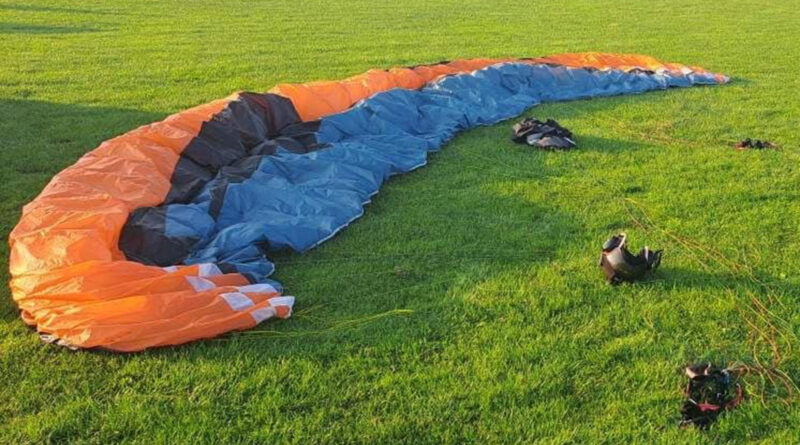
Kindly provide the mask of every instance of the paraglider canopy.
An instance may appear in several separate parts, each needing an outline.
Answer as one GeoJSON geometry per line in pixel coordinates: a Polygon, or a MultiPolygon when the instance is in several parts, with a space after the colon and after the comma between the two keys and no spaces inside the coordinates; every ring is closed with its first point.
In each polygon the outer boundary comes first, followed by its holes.
{"type": "Polygon", "coordinates": [[[428,152],[437,150],[459,131],[508,119],[541,102],[636,93],[652,90],[727,82],[727,78],[699,68],[661,62],[646,56],[589,53],[559,55],[533,59],[475,59],[384,70],[375,70],[340,81],[278,85],[267,93],[239,93],[177,114],[109,140],[54,177],[38,197],[24,208],[20,221],[10,235],[11,291],[25,321],[51,340],[67,346],[128,351],[182,343],[251,327],[271,317],[289,317],[294,302],[270,276],[274,270],[270,252],[285,248],[303,252],[327,240],[362,214],[365,206],[387,178],[425,165],[428,152]]]}

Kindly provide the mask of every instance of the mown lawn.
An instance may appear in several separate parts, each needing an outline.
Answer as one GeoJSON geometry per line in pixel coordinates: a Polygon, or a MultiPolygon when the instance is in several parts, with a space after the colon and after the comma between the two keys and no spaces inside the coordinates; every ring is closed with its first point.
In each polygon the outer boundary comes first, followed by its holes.
{"type": "MultiPolygon", "coordinates": [[[[257,330],[190,345],[130,355],[71,351],[44,344],[21,322],[6,287],[0,299],[0,442],[281,443],[487,443],[574,442],[705,443],[757,441],[786,444],[800,441],[800,409],[776,376],[780,372],[800,382],[800,200],[800,104],[800,10],[796,2],[583,0],[567,2],[410,1],[406,2],[336,1],[76,1],[0,1],[0,17],[0,232],[6,238],[24,205],[39,192],[51,176],[106,139],[179,110],[242,90],[264,91],[279,82],[339,78],[369,69],[466,57],[543,55],[560,52],[594,50],[641,53],[701,66],[731,75],[732,84],[539,106],[529,115],[555,118],[575,132],[581,149],[560,153],[536,152],[508,141],[509,123],[463,133],[432,158],[426,168],[389,181],[358,222],[309,255],[281,255],[276,276],[298,300],[293,319],[265,323],[257,330]],[[683,364],[703,360],[778,368],[744,378],[749,398],[707,432],[678,429],[683,364]],[[611,288],[595,265],[602,241],[619,230],[627,230],[635,247],[645,244],[666,250],[663,266],[650,282],[611,288]],[[731,141],[749,136],[777,141],[781,151],[736,152],[731,141]]],[[[7,245],[0,246],[1,281],[8,282],[7,245]]]]}

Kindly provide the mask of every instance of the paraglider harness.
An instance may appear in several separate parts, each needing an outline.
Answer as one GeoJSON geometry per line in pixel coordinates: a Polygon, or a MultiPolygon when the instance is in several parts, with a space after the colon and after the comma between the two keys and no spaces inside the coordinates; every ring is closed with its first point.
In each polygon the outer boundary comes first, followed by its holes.
{"type": "Polygon", "coordinates": [[[599,265],[603,270],[610,284],[615,285],[624,281],[628,282],[632,282],[643,277],[646,273],[655,269],[659,266],[663,254],[663,250],[653,251],[646,246],[639,251],[638,255],[633,255],[627,249],[626,245],[627,237],[625,233],[622,233],[609,239],[603,245],[601,257],[599,261],[599,265]]]}
{"type": "Polygon", "coordinates": [[[571,131],[565,128],[551,118],[544,122],[534,118],[526,118],[512,126],[512,140],[517,143],[524,143],[531,146],[548,149],[567,149],[575,147],[576,145],[571,131]]]}
{"type": "Polygon", "coordinates": [[[689,378],[685,390],[686,400],[681,409],[682,417],[679,426],[695,425],[700,428],[706,428],[724,411],[738,406],[743,396],[743,391],[741,385],[733,382],[729,370],[716,368],[710,364],[687,366],[685,372],[689,378]],[[731,388],[735,386],[735,392],[731,395],[731,388]]]}
{"type": "Polygon", "coordinates": [[[775,144],[769,141],[765,140],[756,140],[749,138],[739,141],[733,147],[739,150],[743,150],[754,149],[758,150],[767,149],[772,149],[779,148],[775,144]]]}

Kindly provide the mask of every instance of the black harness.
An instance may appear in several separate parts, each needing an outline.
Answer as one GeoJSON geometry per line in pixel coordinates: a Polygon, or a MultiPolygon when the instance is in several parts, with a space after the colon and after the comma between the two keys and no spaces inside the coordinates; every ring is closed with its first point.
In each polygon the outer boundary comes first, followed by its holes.
{"type": "Polygon", "coordinates": [[[659,266],[663,254],[663,250],[653,251],[646,246],[639,251],[638,255],[633,255],[627,250],[626,243],[627,239],[626,234],[622,233],[612,237],[604,243],[601,256],[599,263],[606,275],[607,279],[610,284],[618,284],[624,281],[628,282],[632,282],[643,277],[647,273],[655,269],[659,266]]]}
{"type": "Polygon", "coordinates": [[[527,118],[515,124],[512,128],[512,139],[514,142],[527,144],[531,146],[548,149],[567,149],[575,147],[576,144],[573,138],[572,132],[562,126],[557,122],[551,119],[544,122],[534,118],[527,118]]]}

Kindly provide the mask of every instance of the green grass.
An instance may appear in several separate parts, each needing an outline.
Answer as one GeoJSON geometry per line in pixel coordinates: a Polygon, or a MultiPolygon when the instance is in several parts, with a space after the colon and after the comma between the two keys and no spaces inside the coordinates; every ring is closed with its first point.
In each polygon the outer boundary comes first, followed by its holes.
{"type": "MultiPolygon", "coordinates": [[[[20,320],[6,288],[0,299],[0,443],[51,442],[456,443],[565,442],[651,443],[800,442],[800,409],[780,388],[756,374],[745,379],[750,398],[706,432],[677,429],[684,363],[702,360],[774,363],[795,380],[800,379],[800,311],[800,172],[798,165],[800,10],[795,2],[731,1],[726,2],[585,0],[569,2],[408,1],[404,2],[341,1],[251,2],[240,1],[32,2],[0,3],[0,231],[5,237],[18,219],[21,207],[36,196],[51,176],[106,139],[179,110],[242,90],[264,91],[279,82],[339,78],[369,69],[464,57],[533,56],[569,51],[597,50],[640,53],[701,66],[733,76],[731,85],[546,105],[530,110],[529,115],[555,118],[576,133],[580,149],[562,153],[537,152],[509,142],[507,123],[463,133],[432,158],[426,168],[388,181],[363,218],[313,253],[279,256],[277,276],[298,299],[293,319],[265,323],[256,330],[180,347],[129,355],[72,351],[43,344],[20,320]],[[667,250],[662,267],[649,283],[608,287],[595,263],[604,238],[625,229],[636,247],[645,244],[667,250]],[[735,152],[729,142],[748,136],[777,141],[781,151],[735,152]],[[671,235],[716,248],[737,264],[730,268],[671,235]],[[750,295],[766,302],[772,315],[758,319],[750,295]],[[777,357],[765,337],[780,339],[777,357]],[[761,333],[771,319],[781,331],[761,333]],[[657,224],[639,227],[644,212],[657,224]]],[[[1,280],[7,282],[7,245],[0,247],[1,280]]]]}

